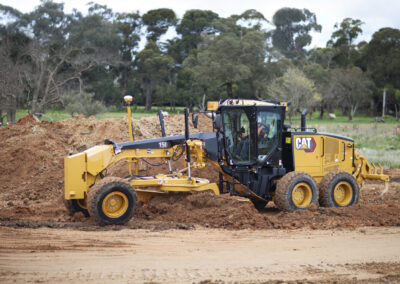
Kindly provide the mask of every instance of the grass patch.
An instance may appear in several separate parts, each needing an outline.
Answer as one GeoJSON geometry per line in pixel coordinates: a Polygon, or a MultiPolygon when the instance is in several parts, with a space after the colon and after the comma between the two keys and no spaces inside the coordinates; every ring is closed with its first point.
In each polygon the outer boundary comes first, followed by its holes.
{"type": "MultiPolygon", "coordinates": [[[[311,120],[308,114],[307,117],[307,124],[367,124],[374,123],[376,117],[364,115],[356,115],[351,122],[349,121],[347,116],[342,115],[341,112],[335,112],[336,118],[334,119],[326,119],[328,118],[320,119],[319,116],[319,111],[312,113],[311,120]]],[[[385,123],[381,124],[397,124],[395,117],[391,116],[384,116],[385,123]]],[[[301,115],[297,113],[292,120],[292,126],[300,126],[301,115]]],[[[286,123],[290,123],[288,117],[286,117],[286,123]]]]}
{"type": "Polygon", "coordinates": [[[378,162],[385,168],[400,168],[400,159],[397,157],[400,157],[400,149],[383,151],[378,149],[362,148],[360,150],[360,154],[366,157],[371,162],[375,163],[375,166],[378,162]]]}

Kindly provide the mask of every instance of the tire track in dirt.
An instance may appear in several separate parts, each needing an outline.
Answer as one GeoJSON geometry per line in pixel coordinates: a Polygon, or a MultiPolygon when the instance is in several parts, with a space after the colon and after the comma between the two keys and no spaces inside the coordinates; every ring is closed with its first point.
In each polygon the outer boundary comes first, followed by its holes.
{"type": "Polygon", "coordinates": [[[188,232],[174,230],[154,232],[138,230],[133,233],[129,230],[102,232],[83,232],[70,230],[32,229],[7,229],[0,226],[0,281],[5,283],[18,282],[52,282],[67,283],[79,281],[86,283],[112,282],[125,283],[220,283],[231,282],[250,283],[274,283],[280,281],[297,281],[311,283],[352,283],[356,281],[377,282],[390,279],[394,282],[400,281],[400,248],[398,244],[400,240],[400,228],[364,228],[354,231],[342,230],[308,231],[304,230],[290,231],[285,230],[265,231],[251,231],[247,230],[233,231],[204,229],[188,232]]]}

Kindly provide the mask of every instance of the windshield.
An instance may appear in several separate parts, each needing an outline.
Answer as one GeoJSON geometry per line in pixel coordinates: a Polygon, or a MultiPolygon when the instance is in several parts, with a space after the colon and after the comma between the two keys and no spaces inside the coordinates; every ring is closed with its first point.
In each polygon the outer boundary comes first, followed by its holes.
{"type": "Polygon", "coordinates": [[[278,127],[281,123],[280,114],[266,111],[259,111],[257,115],[257,128],[258,152],[259,158],[263,158],[259,156],[269,156],[275,149],[279,143],[280,135],[280,131],[278,131],[278,127]]]}
{"type": "Polygon", "coordinates": [[[254,154],[251,145],[253,145],[252,140],[250,133],[250,122],[249,118],[244,109],[231,109],[223,112],[224,132],[225,141],[226,149],[235,163],[236,164],[247,164],[252,163],[254,154]]]}

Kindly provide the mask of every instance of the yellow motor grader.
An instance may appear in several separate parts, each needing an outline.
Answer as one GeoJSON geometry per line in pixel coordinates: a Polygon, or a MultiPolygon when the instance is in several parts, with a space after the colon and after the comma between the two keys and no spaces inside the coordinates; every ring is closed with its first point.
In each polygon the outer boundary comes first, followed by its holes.
{"type": "MultiPolygon", "coordinates": [[[[93,147],[83,152],[66,157],[64,161],[65,205],[71,213],[81,211],[87,216],[93,216],[99,224],[123,224],[130,220],[136,209],[138,201],[144,202],[157,195],[170,192],[211,191],[216,195],[228,193],[249,198],[257,209],[263,209],[269,201],[273,201],[278,208],[288,211],[305,209],[314,203],[329,207],[345,207],[355,204],[359,198],[360,188],[366,178],[384,181],[385,187],[382,194],[388,189],[389,176],[383,174],[382,165],[379,174],[376,166],[360,155],[354,147],[354,139],[327,133],[320,133],[314,128],[307,128],[305,121],[306,112],[302,113],[301,128],[294,128],[284,123],[287,104],[282,102],[233,99],[208,103],[208,112],[213,124],[214,132],[189,133],[189,110],[185,109],[185,135],[165,136],[163,115],[159,112],[162,137],[135,141],[133,135],[130,104],[132,100],[132,96],[124,96],[125,101],[128,105],[128,113],[130,141],[119,143],[106,139],[105,144],[93,147]],[[169,172],[148,176],[139,176],[139,165],[143,162],[155,165],[148,161],[155,158],[169,166],[169,172]],[[219,183],[211,183],[206,179],[191,176],[191,168],[201,169],[213,165],[219,172],[219,183]],[[119,161],[127,162],[129,175],[123,178],[107,176],[107,169],[119,161]],[[182,156],[186,159],[184,169],[172,169],[171,163],[182,156]]],[[[195,128],[198,121],[198,116],[191,114],[195,128]]]]}

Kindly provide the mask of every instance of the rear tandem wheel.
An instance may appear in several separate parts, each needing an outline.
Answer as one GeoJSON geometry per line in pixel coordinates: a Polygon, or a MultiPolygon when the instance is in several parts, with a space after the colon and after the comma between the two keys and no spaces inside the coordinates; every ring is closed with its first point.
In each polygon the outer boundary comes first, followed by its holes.
{"type": "Polygon", "coordinates": [[[319,201],[321,206],[330,207],[345,207],[350,206],[358,202],[359,196],[359,187],[356,180],[353,176],[346,172],[342,171],[338,171],[332,172],[324,176],[319,185],[319,201]]]}
{"type": "Polygon", "coordinates": [[[277,186],[275,191],[274,202],[279,209],[287,211],[294,211],[300,209],[305,209],[314,203],[318,203],[318,195],[317,186],[313,178],[308,174],[304,172],[297,172],[293,171],[295,172],[290,172],[285,175],[278,181],[277,186]]]}

